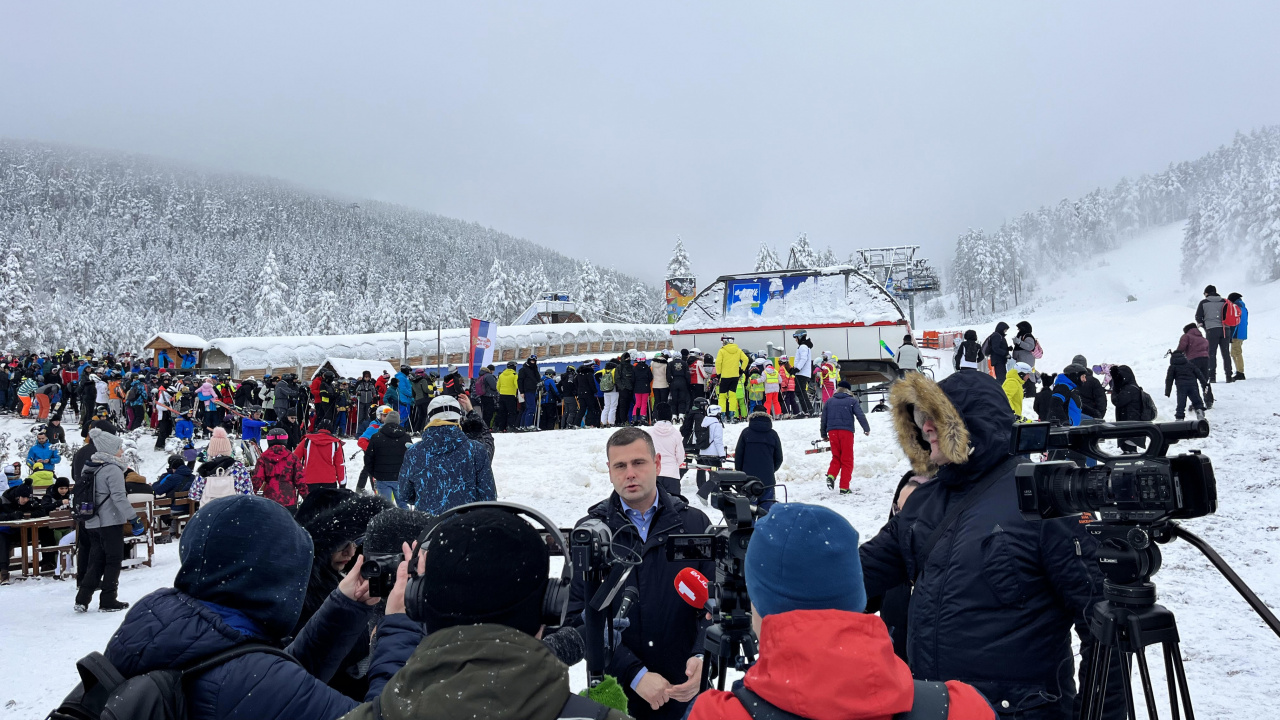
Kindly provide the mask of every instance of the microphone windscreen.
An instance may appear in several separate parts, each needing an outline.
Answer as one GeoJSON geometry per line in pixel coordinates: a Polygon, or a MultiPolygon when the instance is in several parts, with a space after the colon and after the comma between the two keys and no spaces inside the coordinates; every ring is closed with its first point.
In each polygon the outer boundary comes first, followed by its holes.
{"type": "Polygon", "coordinates": [[[543,638],[543,642],[560,661],[569,666],[573,666],[584,659],[586,650],[584,640],[578,631],[572,627],[562,627],[557,631],[543,638]]]}
{"type": "Polygon", "coordinates": [[[674,582],[676,591],[684,601],[693,607],[699,609],[705,608],[709,593],[709,584],[707,578],[692,568],[684,568],[677,575],[674,582]]]}

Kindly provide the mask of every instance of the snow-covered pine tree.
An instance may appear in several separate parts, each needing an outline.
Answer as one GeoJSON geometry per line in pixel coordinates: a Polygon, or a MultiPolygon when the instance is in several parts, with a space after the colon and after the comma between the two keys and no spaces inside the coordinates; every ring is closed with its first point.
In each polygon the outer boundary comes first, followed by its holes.
{"type": "Polygon", "coordinates": [[[509,280],[501,262],[495,257],[491,266],[489,274],[491,278],[483,293],[481,307],[482,319],[504,324],[511,320],[508,316],[509,310],[512,304],[508,294],[509,280]]]}
{"type": "Polygon", "coordinates": [[[831,247],[827,246],[822,252],[817,255],[816,261],[818,267],[832,267],[840,264],[838,259],[831,247]]]}
{"type": "Polygon", "coordinates": [[[599,272],[591,262],[585,260],[580,266],[574,295],[580,315],[588,322],[602,322],[602,313],[605,308],[605,288],[599,272]]]}
{"type": "Polygon", "coordinates": [[[257,295],[253,316],[257,323],[261,333],[265,335],[282,335],[290,333],[293,329],[293,313],[286,299],[289,289],[281,278],[274,251],[269,249],[267,255],[259,272],[256,290],[257,295]]]}
{"type": "Polygon", "coordinates": [[[762,241],[760,248],[757,255],[754,272],[768,272],[782,270],[782,265],[775,252],[767,243],[762,241]]]}
{"type": "Polygon", "coordinates": [[[21,246],[11,243],[6,256],[0,281],[0,293],[4,298],[4,315],[0,320],[5,351],[35,351],[41,349],[42,332],[35,313],[32,289],[25,270],[23,260],[24,253],[21,246]]]}
{"type": "Polygon", "coordinates": [[[681,238],[677,236],[676,244],[673,249],[673,253],[667,267],[666,278],[682,278],[693,277],[691,264],[682,242],[681,238]]]}
{"type": "Polygon", "coordinates": [[[817,258],[808,241],[806,233],[800,233],[798,237],[790,247],[786,270],[813,268],[817,266],[817,258]]]}

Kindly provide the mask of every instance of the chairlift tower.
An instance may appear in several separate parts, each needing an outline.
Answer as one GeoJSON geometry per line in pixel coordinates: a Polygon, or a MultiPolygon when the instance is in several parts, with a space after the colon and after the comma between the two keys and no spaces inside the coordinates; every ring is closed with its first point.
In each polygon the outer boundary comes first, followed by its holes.
{"type": "Polygon", "coordinates": [[[914,257],[920,246],[895,246],[889,247],[861,249],[856,251],[860,267],[868,272],[890,292],[907,301],[910,324],[915,329],[914,309],[915,295],[919,293],[936,293],[941,291],[941,284],[938,274],[928,263],[927,259],[914,257]]]}

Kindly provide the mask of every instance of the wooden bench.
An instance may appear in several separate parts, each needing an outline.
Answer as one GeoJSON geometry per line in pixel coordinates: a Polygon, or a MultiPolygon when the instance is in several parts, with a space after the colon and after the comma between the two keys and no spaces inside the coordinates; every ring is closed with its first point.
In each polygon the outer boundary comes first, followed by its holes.
{"type": "Polygon", "coordinates": [[[153,532],[160,533],[166,531],[168,527],[172,525],[174,538],[179,538],[183,528],[190,520],[195,510],[195,502],[190,499],[188,491],[174,492],[172,502],[167,495],[156,497],[154,501],[156,506],[154,509],[153,532]]]}
{"type": "MultiPolygon", "coordinates": [[[[75,557],[78,550],[76,544],[60,545],[56,542],[52,545],[41,544],[38,531],[34,540],[33,561],[36,565],[36,574],[40,574],[39,564],[45,553],[54,553],[56,560],[61,561],[63,556],[75,557]]],[[[76,522],[71,516],[71,510],[55,510],[48,515],[49,523],[42,526],[51,530],[67,529],[72,531],[76,530],[76,522]]],[[[74,563],[68,562],[67,567],[73,567],[74,563]]]]}
{"type": "Polygon", "coordinates": [[[140,535],[133,535],[132,527],[129,523],[123,526],[125,548],[126,552],[122,564],[122,568],[134,567],[139,565],[152,566],[154,553],[154,497],[141,494],[133,494],[128,497],[135,512],[142,521],[144,526],[144,532],[140,535]],[[139,551],[144,548],[146,553],[145,558],[140,555],[139,551]]]}

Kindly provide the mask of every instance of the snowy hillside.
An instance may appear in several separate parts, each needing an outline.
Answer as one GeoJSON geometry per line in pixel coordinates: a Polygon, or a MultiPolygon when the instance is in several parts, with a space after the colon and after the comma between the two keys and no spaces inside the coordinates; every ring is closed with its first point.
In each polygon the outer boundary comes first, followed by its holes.
{"type": "Polygon", "coordinates": [[[353,333],[465,326],[471,316],[509,322],[542,291],[571,291],[589,320],[606,308],[621,321],[654,322],[663,306],[662,292],[634,278],[479,225],[395,206],[319,195],[268,179],[202,172],[154,159],[0,140],[0,323],[5,349],[88,348],[134,349],[156,331],[177,330],[205,337],[353,333]]]}
{"type": "MultiPolygon", "coordinates": [[[[1236,284],[1238,278],[1214,278],[1220,289],[1242,291],[1250,310],[1250,338],[1245,345],[1248,381],[1214,386],[1218,404],[1210,412],[1212,437],[1175,446],[1177,452],[1200,448],[1213,462],[1218,477],[1219,513],[1185,524],[1210,542],[1267,603],[1280,607],[1280,421],[1280,336],[1275,319],[1280,313],[1280,283],[1259,287],[1236,284]]],[[[1163,397],[1164,351],[1175,343],[1181,327],[1190,320],[1200,292],[1177,283],[1179,226],[1166,226],[1137,237],[1125,247],[1077,265],[1073,273],[1046,281],[1038,306],[1024,316],[1008,316],[1007,322],[1029,319],[1047,353],[1040,366],[1058,370],[1080,352],[1092,363],[1126,362],[1157,401],[1163,420],[1172,419],[1172,404],[1163,397]]],[[[1280,643],[1199,553],[1183,543],[1164,548],[1164,566],[1155,577],[1162,602],[1177,613],[1197,717],[1279,719],[1274,682],[1280,675],[1280,643]]],[[[48,710],[75,682],[74,660],[94,649],[101,649],[121,619],[119,615],[72,614],[72,583],[42,579],[0,588],[0,630],[7,652],[0,654],[0,717],[29,718],[48,710]]],[[[500,499],[533,505],[562,525],[573,523],[610,490],[603,450],[609,431],[583,430],[498,436],[494,467],[500,499]]],[[[894,439],[887,413],[872,413],[870,437],[857,437],[854,493],[843,497],[826,489],[823,476],[829,455],[807,455],[803,452],[817,436],[817,420],[796,420],[777,423],[787,457],[778,476],[790,500],[825,504],[842,512],[867,539],[884,523],[894,486],[908,466],[894,439]]],[[[156,567],[122,573],[120,596],[130,601],[170,582],[178,564],[176,546],[161,546],[156,567]]],[[[143,473],[153,478],[163,458],[146,450],[143,473]]],[[[21,420],[0,420],[0,432],[26,431],[21,420]]],[[[742,426],[731,426],[725,435],[731,447],[742,426]]],[[[964,325],[939,323],[923,329],[962,329],[964,325]]],[[[583,685],[582,665],[574,668],[575,688],[583,685]]],[[[1163,683],[1159,662],[1153,665],[1157,683],[1163,683]]],[[[976,329],[987,334],[995,322],[976,329]]]]}

